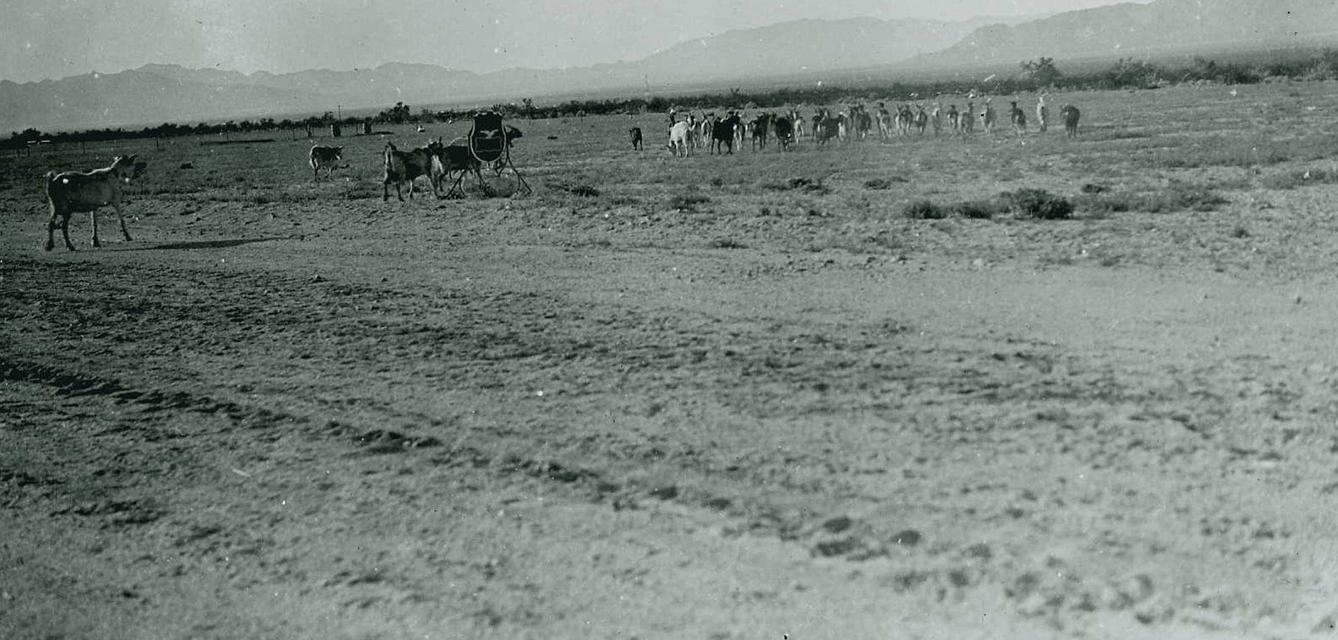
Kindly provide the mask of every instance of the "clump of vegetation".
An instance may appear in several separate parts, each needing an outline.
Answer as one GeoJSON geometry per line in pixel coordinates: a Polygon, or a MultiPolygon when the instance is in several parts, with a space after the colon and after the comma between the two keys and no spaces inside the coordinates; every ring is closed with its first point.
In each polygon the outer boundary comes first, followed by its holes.
{"type": "Polygon", "coordinates": [[[708,248],[721,249],[742,249],[747,248],[746,245],[739,241],[732,238],[720,238],[712,241],[708,244],[708,248]]]}
{"type": "Polygon", "coordinates": [[[1332,184],[1338,183],[1338,171],[1330,171],[1322,169],[1306,169],[1271,175],[1265,178],[1262,182],[1263,186],[1270,189],[1287,190],[1305,186],[1332,184]]]}
{"type": "Polygon", "coordinates": [[[951,206],[950,210],[953,215],[973,219],[989,219],[1006,211],[1006,208],[1001,206],[998,202],[983,200],[977,200],[975,201],[966,201],[957,203],[951,206]]]}
{"type": "Polygon", "coordinates": [[[676,210],[689,212],[697,210],[697,205],[704,204],[710,201],[709,197],[699,194],[691,193],[689,194],[681,194],[673,197],[669,202],[669,207],[676,210]]]}
{"type": "Polygon", "coordinates": [[[875,190],[885,190],[891,187],[892,183],[904,183],[909,182],[907,178],[899,176],[894,176],[890,178],[876,178],[866,181],[863,186],[868,189],[875,190]]]}
{"type": "Polygon", "coordinates": [[[1073,204],[1069,200],[1040,189],[1025,188],[1001,194],[1000,199],[1007,204],[1008,208],[1018,216],[1036,219],[1049,220],[1070,219],[1074,210],[1073,204]]]}
{"type": "Polygon", "coordinates": [[[1203,212],[1214,211],[1230,201],[1206,186],[1178,184],[1154,193],[1126,193],[1088,194],[1077,201],[1083,210],[1095,213],[1119,213],[1133,211],[1149,213],[1163,213],[1177,211],[1194,211],[1203,212]]]}
{"type": "Polygon", "coordinates": [[[934,219],[942,219],[947,217],[947,210],[927,199],[910,202],[903,210],[903,214],[906,218],[923,220],[934,219]]]}
{"type": "Polygon", "coordinates": [[[831,193],[832,189],[828,186],[820,179],[813,179],[802,177],[795,177],[783,182],[773,182],[762,185],[767,189],[777,191],[799,191],[815,195],[826,195],[831,193]]]}
{"type": "Polygon", "coordinates": [[[579,183],[574,185],[556,182],[547,182],[545,186],[555,190],[566,192],[579,197],[599,197],[600,191],[591,185],[584,183],[579,183]]]}

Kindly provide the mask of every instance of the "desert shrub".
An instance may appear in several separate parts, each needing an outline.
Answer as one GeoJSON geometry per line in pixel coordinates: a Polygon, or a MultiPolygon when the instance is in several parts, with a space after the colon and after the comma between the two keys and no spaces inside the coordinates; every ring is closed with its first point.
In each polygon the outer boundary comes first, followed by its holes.
{"type": "Polygon", "coordinates": [[[708,245],[709,248],[722,249],[741,249],[746,248],[746,245],[739,241],[732,238],[720,238],[711,241],[708,245]]]}
{"type": "Polygon", "coordinates": [[[1201,185],[1174,185],[1166,189],[1151,193],[1111,193],[1083,195],[1077,199],[1077,205],[1085,211],[1096,213],[1119,213],[1133,211],[1149,213],[1161,213],[1189,210],[1203,212],[1216,210],[1229,201],[1218,193],[1201,185]]]}
{"type": "Polygon", "coordinates": [[[1063,197],[1052,194],[1044,190],[1027,188],[1001,194],[1000,199],[1007,204],[1009,209],[1019,216],[1028,218],[1048,220],[1066,219],[1071,218],[1074,208],[1072,203],[1063,197]]]}
{"type": "Polygon", "coordinates": [[[926,199],[910,202],[903,210],[903,215],[908,218],[925,220],[930,219],[944,219],[947,215],[947,211],[938,205],[926,199]]]}
{"type": "Polygon", "coordinates": [[[1144,196],[1139,203],[1138,210],[1154,213],[1189,210],[1204,212],[1217,210],[1220,206],[1230,202],[1226,198],[1206,187],[1195,185],[1176,185],[1155,194],[1144,196]]]}
{"type": "Polygon", "coordinates": [[[950,207],[950,212],[954,215],[966,218],[975,219],[990,219],[999,214],[1003,213],[1005,209],[996,202],[984,200],[978,200],[974,201],[967,201],[956,203],[950,207]]]}
{"type": "Polygon", "coordinates": [[[813,179],[802,177],[795,177],[783,182],[772,182],[762,185],[767,189],[777,191],[800,191],[816,195],[825,195],[832,192],[831,188],[823,183],[821,179],[813,179]]]}
{"type": "Polygon", "coordinates": [[[669,202],[669,208],[684,211],[696,211],[697,205],[703,204],[709,202],[710,198],[700,194],[691,194],[681,194],[673,197],[669,202]]]}

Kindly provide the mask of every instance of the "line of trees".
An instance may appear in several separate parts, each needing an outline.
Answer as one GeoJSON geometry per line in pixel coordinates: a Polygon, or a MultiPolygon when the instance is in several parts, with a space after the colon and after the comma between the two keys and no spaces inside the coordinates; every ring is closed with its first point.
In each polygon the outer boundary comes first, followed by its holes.
{"type": "MultiPolygon", "coordinates": [[[[896,82],[881,86],[856,88],[835,85],[746,91],[733,87],[726,93],[704,94],[694,96],[577,100],[537,107],[529,97],[519,103],[495,104],[491,108],[510,118],[552,118],[610,114],[664,113],[672,108],[703,109],[768,107],[795,104],[830,104],[853,102],[912,100],[971,92],[1004,95],[1037,90],[1070,90],[1152,89],[1184,83],[1205,82],[1228,84],[1254,84],[1276,76],[1299,80],[1338,80],[1338,49],[1326,49],[1312,57],[1256,64],[1224,63],[1198,57],[1186,66],[1172,68],[1133,59],[1120,59],[1107,68],[1072,75],[1061,72],[1052,57],[1020,62],[1020,74],[992,79],[986,83],[962,80],[912,83],[896,82]]],[[[337,123],[344,125],[448,122],[471,117],[475,109],[439,110],[421,109],[415,114],[409,105],[399,102],[373,116],[337,118],[333,112],[296,120],[267,118],[191,125],[170,123],[138,129],[111,128],[49,134],[31,128],[11,135],[0,146],[17,149],[38,141],[75,142],[314,129],[337,123]]]]}

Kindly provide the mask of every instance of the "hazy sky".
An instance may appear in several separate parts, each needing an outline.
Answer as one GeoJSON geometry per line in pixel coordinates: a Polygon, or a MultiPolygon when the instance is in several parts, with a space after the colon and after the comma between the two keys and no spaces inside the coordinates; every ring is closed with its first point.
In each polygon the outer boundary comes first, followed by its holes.
{"type": "Polygon", "coordinates": [[[551,68],[639,58],[687,39],[799,18],[900,17],[962,19],[983,15],[1027,15],[1114,4],[1108,0],[612,0],[0,0],[0,78],[21,82],[98,72],[115,72],[153,62],[238,70],[284,72],[313,68],[344,69],[375,66],[387,62],[421,62],[480,72],[516,66],[551,68]]]}

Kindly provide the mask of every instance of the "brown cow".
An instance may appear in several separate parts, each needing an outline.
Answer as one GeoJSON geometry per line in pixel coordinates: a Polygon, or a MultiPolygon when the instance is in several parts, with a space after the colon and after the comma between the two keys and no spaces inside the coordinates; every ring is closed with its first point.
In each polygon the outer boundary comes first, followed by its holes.
{"type": "Polygon", "coordinates": [[[87,172],[48,172],[45,177],[47,194],[51,210],[51,217],[48,224],[48,241],[45,248],[48,252],[54,248],[54,231],[59,223],[68,250],[76,250],[69,237],[68,226],[70,215],[77,212],[90,212],[92,219],[92,246],[100,248],[96,209],[102,206],[111,205],[115,207],[125,241],[131,241],[123,216],[121,184],[127,184],[144,169],[144,163],[135,163],[135,155],[127,156],[116,156],[110,166],[87,172]]]}

